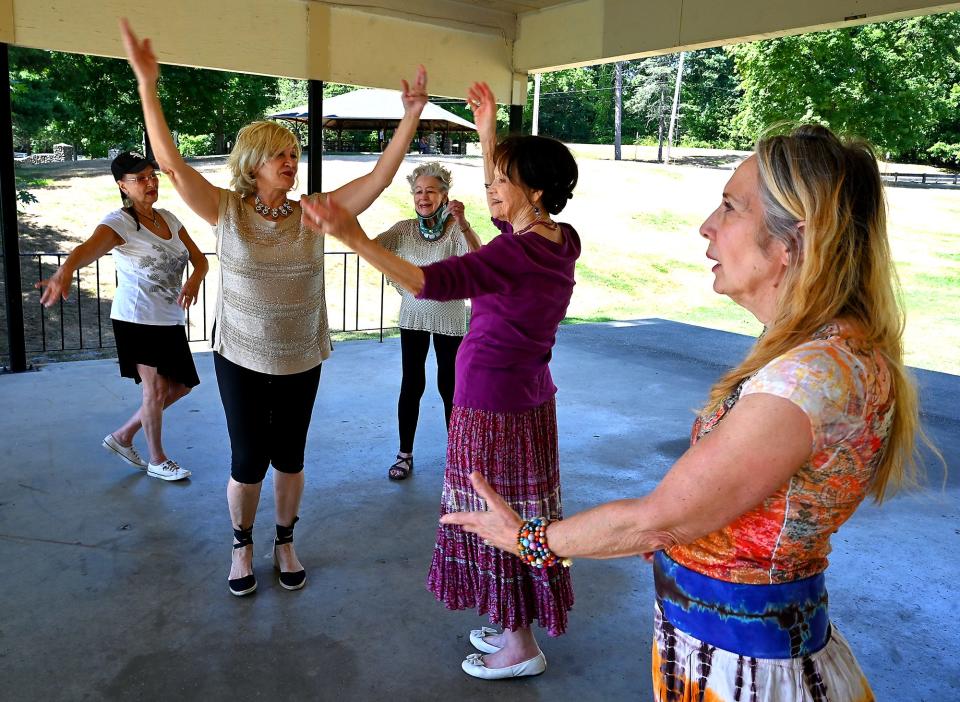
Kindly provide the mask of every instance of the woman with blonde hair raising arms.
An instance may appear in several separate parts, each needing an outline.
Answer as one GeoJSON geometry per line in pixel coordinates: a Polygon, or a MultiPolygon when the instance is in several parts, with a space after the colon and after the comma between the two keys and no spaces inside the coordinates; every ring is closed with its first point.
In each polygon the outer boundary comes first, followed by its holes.
{"type": "Polygon", "coordinates": [[[700,227],[713,265],[714,291],[728,296],[755,315],[766,329],[741,364],[718,380],[692,430],[691,445],[650,495],[608,503],[561,521],[521,520],[476,472],[472,477],[489,510],[443,516],[443,523],[459,524],[506,551],[530,553],[548,563],[565,557],[608,558],[653,553],[656,594],[652,673],[655,699],[670,702],[690,699],[858,702],[875,699],[850,647],[829,619],[825,578],[831,536],[869,494],[879,503],[896,487],[916,483],[916,439],[921,436],[915,387],[903,364],[903,316],[896,299],[882,185],[873,151],[864,143],[841,140],[822,126],[803,126],[786,135],[764,138],[726,184],[721,204],[700,227]]]}
{"type": "MultiPolygon", "coordinates": [[[[306,439],[323,362],[331,352],[324,293],[324,239],[301,224],[300,203],[287,199],[297,180],[300,147],[292,132],[272,122],[255,122],[241,129],[230,157],[231,190],[217,188],[184,161],[173,142],[157,96],[159,66],[148,39],[139,40],[125,21],[120,24],[128,58],[136,75],[147,129],[157,159],[183,199],[195,213],[215,228],[220,266],[220,285],[213,338],[215,368],[230,435],[232,458],[227,495],[234,536],[233,560],[228,580],[230,593],[239,596],[250,594],[258,587],[253,570],[253,528],[262,482],[270,465],[274,467],[275,526],[274,563],[282,587],[291,591],[303,587],[307,575],[293,548],[293,534],[304,486],[303,468],[306,439]]],[[[372,172],[336,189],[337,200],[354,215],[367,209],[391,182],[405,155],[426,101],[426,72],[421,66],[413,86],[403,81],[404,116],[372,172]]]]}

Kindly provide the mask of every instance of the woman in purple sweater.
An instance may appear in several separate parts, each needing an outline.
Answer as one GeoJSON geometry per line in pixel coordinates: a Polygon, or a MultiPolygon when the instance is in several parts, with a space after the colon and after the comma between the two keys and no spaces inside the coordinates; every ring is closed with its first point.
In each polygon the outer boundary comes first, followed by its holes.
{"type": "MultiPolygon", "coordinates": [[[[469,481],[470,471],[479,470],[525,519],[543,515],[552,520],[562,517],[554,385],[548,366],[558,326],[565,315],[573,291],[575,263],[580,254],[580,238],[570,225],[553,222],[551,216],[562,211],[577,182],[577,166],[570,152],[557,141],[540,137],[512,137],[496,144],[496,99],[486,84],[475,84],[468,93],[483,147],[488,202],[493,219],[502,233],[477,251],[420,268],[393,255],[368,238],[354,217],[328,198],[325,204],[302,202],[306,219],[317,229],[334,235],[381,271],[420,298],[439,300],[472,298],[471,324],[457,355],[454,407],[450,424],[441,514],[486,508],[469,481]]],[[[552,637],[564,633],[574,598],[568,570],[561,565],[531,569],[516,556],[499,551],[456,526],[440,525],[427,587],[450,609],[474,608],[504,631],[483,627],[470,633],[471,644],[486,655],[470,654],[461,667],[474,677],[493,679],[535,675],[544,672],[547,663],[530,628],[535,619],[552,637]]]]}

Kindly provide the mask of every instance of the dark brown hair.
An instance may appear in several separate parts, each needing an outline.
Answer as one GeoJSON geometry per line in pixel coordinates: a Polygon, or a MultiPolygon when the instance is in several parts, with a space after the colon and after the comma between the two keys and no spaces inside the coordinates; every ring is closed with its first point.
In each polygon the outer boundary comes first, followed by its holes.
{"type": "Polygon", "coordinates": [[[493,156],[495,167],[515,184],[542,191],[542,204],[549,214],[559,214],[571,197],[578,180],[578,170],[576,162],[567,147],[557,140],[539,136],[510,136],[498,144],[493,156]]]}

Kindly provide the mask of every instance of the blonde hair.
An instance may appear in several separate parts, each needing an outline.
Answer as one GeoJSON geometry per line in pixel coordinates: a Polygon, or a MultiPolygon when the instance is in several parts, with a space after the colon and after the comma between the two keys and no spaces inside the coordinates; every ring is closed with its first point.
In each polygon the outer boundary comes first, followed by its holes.
{"type": "Polygon", "coordinates": [[[877,503],[882,502],[888,489],[918,484],[917,437],[930,445],[920,427],[916,386],[904,365],[902,337],[905,322],[899,299],[899,286],[887,237],[886,202],[874,151],[865,141],[842,140],[822,126],[803,125],[788,134],[763,137],[756,145],[760,195],[764,216],[758,242],[765,251],[773,240],[779,240],[789,252],[789,263],[780,290],[774,319],[743,361],[719,380],[711,390],[708,408],[715,408],[745,380],[777,357],[811,338],[816,330],[838,317],[853,322],[864,342],[882,355],[891,374],[894,402],[890,431],[869,491],[877,503]]]}
{"type": "Polygon", "coordinates": [[[302,150],[294,134],[289,129],[271,121],[255,121],[245,126],[238,132],[236,142],[229,156],[227,164],[231,174],[230,187],[244,197],[254,194],[256,190],[255,173],[265,162],[291,146],[295,147],[298,160],[302,150]]]}
{"type": "Polygon", "coordinates": [[[445,191],[449,191],[452,183],[452,173],[438,162],[428,162],[416,167],[413,171],[407,178],[412,193],[417,179],[421,177],[431,177],[437,179],[441,184],[441,188],[445,191]]]}

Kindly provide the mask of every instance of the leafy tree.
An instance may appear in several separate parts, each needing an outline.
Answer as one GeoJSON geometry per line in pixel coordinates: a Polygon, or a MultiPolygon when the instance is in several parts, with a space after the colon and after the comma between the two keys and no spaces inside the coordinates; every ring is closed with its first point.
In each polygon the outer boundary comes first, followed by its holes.
{"type": "MultiPolygon", "coordinates": [[[[36,146],[35,141],[47,147],[55,141],[71,142],[80,152],[101,157],[112,147],[136,147],[142,142],[142,113],[134,75],[125,61],[77,54],[18,49],[13,52],[12,72],[14,77],[12,97],[17,144],[36,146]]],[[[218,151],[223,152],[226,142],[244,124],[261,116],[277,99],[277,79],[249,75],[170,66],[163,66],[159,90],[172,129],[188,134],[212,134],[218,151]]]]}
{"type": "MultiPolygon", "coordinates": [[[[597,95],[596,72],[590,68],[575,68],[567,70],[543,74],[541,81],[539,127],[540,135],[553,137],[563,141],[580,143],[589,141],[597,112],[597,95]]],[[[529,130],[532,120],[532,90],[528,90],[528,101],[524,111],[524,121],[525,129],[529,130]]]]}
{"type": "Polygon", "coordinates": [[[948,13],[756,42],[731,48],[744,93],[736,124],[739,134],[752,140],[761,134],[767,126],[780,121],[813,121],[823,123],[838,131],[862,136],[894,156],[916,154],[934,141],[938,127],[954,114],[955,102],[951,100],[951,88],[957,82],[960,39],[960,14],[948,13]]]}
{"type": "Polygon", "coordinates": [[[56,91],[53,87],[45,52],[41,52],[17,47],[9,47],[11,103],[14,129],[13,134],[14,149],[21,151],[34,151],[36,137],[53,118],[58,107],[56,91]]]}
{"type": "Polygon", "coordinates": [[[267,77],[183,67],[164,66],[161,73],[160,94],[171,128],[187,134],[212,134],[214,139],[214,153],[226,153],[228,140],[232,141],[240,128],[254,119],[262,118],[278,100],[277,79],[267,77]]]}
{"type": "Polygon", "coordinates": [[[639,116],[649,126],[654,125],[658,139],[658,160],[662,160],[662,146],[670,113],[678,63],[678,55],[657,56],[642,60],[632,80],[632,95],[625,104],[625,109],[639,116]]]}
{"type": "Polygon", "coordinates": [[[679,123],[685,140],[708,143],[716,148],[746,147],[750,143],[734,132],[733,122],[740,109],[741,92],[732,55],[720,47],[690,52],[686,54],[681,93],[680,118],[679,123]]]}

